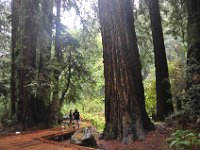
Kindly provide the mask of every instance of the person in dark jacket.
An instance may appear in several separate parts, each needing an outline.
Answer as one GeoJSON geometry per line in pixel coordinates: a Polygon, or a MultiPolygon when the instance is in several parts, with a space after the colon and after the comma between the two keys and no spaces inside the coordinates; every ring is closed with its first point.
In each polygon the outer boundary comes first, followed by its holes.
{"type": "Polygon", "coordinates": [[[76,108],[73,114],[73,116],[78,128],[79,128],[80,115],[77,109],[76,108]]]}
{"type": "Polygon", "coordinates": [[[69,114],[70,124],[74,123],[73,122],[73,116],[72,111],[71,109],[69,114]]]}

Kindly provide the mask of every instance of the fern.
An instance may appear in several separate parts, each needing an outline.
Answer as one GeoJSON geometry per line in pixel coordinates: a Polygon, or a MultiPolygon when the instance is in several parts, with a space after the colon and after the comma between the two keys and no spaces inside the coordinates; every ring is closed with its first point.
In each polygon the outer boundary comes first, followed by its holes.
{"type": "Polygon", "coordinates": [[[200,138],[199,133],[196,133],[192,131],[188,130],[177,130],[177,131],[171,134],[169,138],[167,138],[167,143],[169,144],[170,148],[177,150],[182,150],[189,149],[200,148],[200,138]]]}

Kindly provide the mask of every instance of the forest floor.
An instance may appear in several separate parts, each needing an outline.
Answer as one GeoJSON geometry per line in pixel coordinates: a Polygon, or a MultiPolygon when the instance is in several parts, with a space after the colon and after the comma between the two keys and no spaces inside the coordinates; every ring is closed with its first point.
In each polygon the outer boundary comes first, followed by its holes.
{"type": "MultiPolygon", "coordinates": [[[[42,137],[46,136],[50,134],[59,134],[63,132],[63,131],[64,130],[47,129],[49,130],[42,130],[23,134],[6,136],[2,135],[0,137],[0,150],[19,150],[17,149],[23,150],[21,149],[27,150],[31,149],[36,150],[50,149],[55,150],[77,150],[79,149],[83,150],[87,150],[92,148],[83,147],[80,147],[75,145],[67,144],[62,144],[58,142],[52,142],[48,140],[44,140],[42,137]]],[[[166,143],[166,138],[170,131],[168,127],[165,126],[165,124],[158,124],[155,131],[152,131],[148,133],[146,140],[142,141],[136,141],[132,143],[127,145],[123,144],[119,141],[111,141],[97,140],[97,144],[99,145],[101,149],[106,150],[169,150],[166,143]]],[[[70,127],[65,129],[64,132],[70,132],[75,129],[71,126],[68,126],[70,127]]],[[[87,124],[83,126],[87,126],[90,124],[87,124]]]]}
{"type": "Polygon", "coordinates": [[[170,131],[168,127],[164,124],[160,124],[156,126],[156,130],[148,133],[147,136],[146,140],[142,141],[136,141],[130,144],[124,144],[118,141],[110,141],[98,140],[98,144],[100,145],[103,150],[170,150],[166,143],[166,138],[170,131]]]}

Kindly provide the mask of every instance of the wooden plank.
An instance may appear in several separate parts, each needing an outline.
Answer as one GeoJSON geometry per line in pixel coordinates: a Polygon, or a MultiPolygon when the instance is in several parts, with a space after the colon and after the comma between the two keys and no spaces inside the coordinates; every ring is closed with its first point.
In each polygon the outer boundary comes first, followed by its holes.
{"type": "MultiPolygon", "coordinates": [[[[48,140],[49,137],[53,135],[60,135],[65,134],[76,131],[74,127],[68,127],[68,128],[64,130],[60,128],[44,130],[40,130],[32,132],[24,133],[17,135],[16,134],[2,135],[0,137],[0,150],[42,150],[46,149],[51,150],[96,150],[93,148],[85,147],[77,145],[61,143],[61,142],[52,141],[48,140]]],[[[84,127],[89,126],[89,124],[85,124],[87,125],[81,126],[84,127]]]]}

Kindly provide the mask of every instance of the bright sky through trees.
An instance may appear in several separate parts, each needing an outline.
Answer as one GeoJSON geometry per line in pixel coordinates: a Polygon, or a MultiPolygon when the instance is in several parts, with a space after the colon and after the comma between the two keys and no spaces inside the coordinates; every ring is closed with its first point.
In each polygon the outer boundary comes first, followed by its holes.
{"type": "MultiPolygon", "coordinates": [[[[62,15],[61,22],[62,23],[71,29],[74,29],[82,27],[80,25],[80,18],[76,13],[76,11],[73,7],[69,12],[65,11],[62,11],[62,15]]],[[[84,6],[84,10],[88,12],[89,11],[91,10],[91,0],[83,0],[82,5],[83,8],[84,6]]],[[[136,6],[137,8],[139,4],[139,0],[135,0],[134,2],[136,6]]],[[[3,1],[9,1],[9,2],[12,0],[0,0],[3,1]]],[[[56,11],[54,7],[54,9],[54,14],[56,11]]],[[[82,18],[84,14],[81,14],[82,18]]]]}
{"type": "MultiPolygon", "coordinates": [[[[62,23],[71,29],[74,29],[81,28],[80,21],[81,20],[79,16],[80,15],[77,15],[76,11],[73,7],[69,12],[66,11],[62,11],[62,15],[61,22],[62,23]]],[[[84,10],[85,11],[88,12],[90,12],[92,8],[91,9],[92,5],[92,2],[89,0],[85,0],[82,2],[82,6],[84,10]]],[[[137,8],[138,8],[139,4],[139,0],[135,0],[134,2],[137,8]]],[[[84,13],[83,15],[84,12],[81,15],[80,13],[81,17],[84,17],[84,13]]],[[[55,13],[55,10],[54,11],[55,13]]]]}

